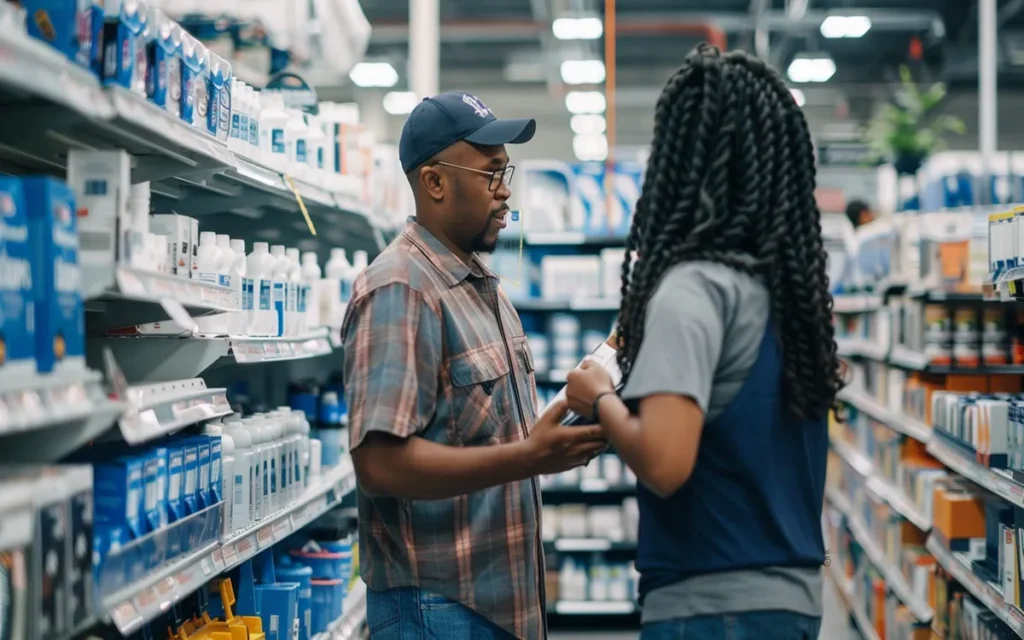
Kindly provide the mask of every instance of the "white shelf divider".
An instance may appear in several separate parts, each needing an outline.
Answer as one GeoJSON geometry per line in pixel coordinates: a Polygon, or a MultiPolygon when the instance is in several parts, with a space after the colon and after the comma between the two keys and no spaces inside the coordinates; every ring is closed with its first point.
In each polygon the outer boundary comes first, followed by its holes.
{"type": "Polygon", "coordinates": [[[152,440],[198,422],[228,415],[232,412],[224,388],[207,388],[204,380],[197,378],[187,380],[130,387],[126,392],[129,408],[119,421],[120,430],[126,442],[133,445],[152,440]]]}
{"type": "Polygon", "coordinates": [[[930,520],[906,494],[903,490],[875,469],[873,462],[852,446],[840,440],[830,438],[831,448],[860,475],[865,477],[868,489],[872,491],[902,517],[909,521],[922,531],[926,532],[930,531],[932,524],[930,520]]]}

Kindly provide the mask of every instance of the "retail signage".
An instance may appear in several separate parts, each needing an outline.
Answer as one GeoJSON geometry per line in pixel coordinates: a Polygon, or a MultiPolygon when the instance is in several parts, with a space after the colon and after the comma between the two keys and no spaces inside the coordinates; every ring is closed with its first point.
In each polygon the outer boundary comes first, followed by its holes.
{"type": "Polygon", "coordinates": [[[816,145],[816,154],[818,166],[874,166],[880,163],[875,160],[869,145],[861,143],[829,143],[816,145]]]}

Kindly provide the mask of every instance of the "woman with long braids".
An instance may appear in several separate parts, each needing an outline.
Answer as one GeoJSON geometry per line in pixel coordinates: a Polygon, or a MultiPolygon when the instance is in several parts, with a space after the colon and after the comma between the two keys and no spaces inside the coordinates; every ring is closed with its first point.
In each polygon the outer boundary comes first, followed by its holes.
{"type": "Polygon", "coordinates": [[[827,416],[842,385],[831,318],[831,302],[815,187],[814,152],[805,119],[777,71],[743,52],[723,54],[707,45],[693,51],[666,85],[656,106],[655,129],[646,178],[627,241],[617,333],[624,386],[618,396],[605,369],[590,363],[569,375],[569,408],[598,422],[621,457],[637,475],[640,517],[637,559],[643,615],[642,638],[817,639],[822,611],[822,565],[825,560],[821,524],[827,450],[827,416]]]}

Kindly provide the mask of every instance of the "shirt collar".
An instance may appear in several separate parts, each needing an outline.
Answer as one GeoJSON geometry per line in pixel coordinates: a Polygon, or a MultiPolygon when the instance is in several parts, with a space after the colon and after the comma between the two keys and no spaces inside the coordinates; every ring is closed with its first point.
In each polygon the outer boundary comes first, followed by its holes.
{"type": "Polygon", "coordinates": [[[467,265],[436,237],[416,222],[415,217],[409,217],[403,235],[421,250],[430,262],[442,273],[446,276],[450,286],[454,286],[471,276],[475,278],[497,278],[491,271],[486,267],[475,253],[471,257],[473,268],[467,265]]]}

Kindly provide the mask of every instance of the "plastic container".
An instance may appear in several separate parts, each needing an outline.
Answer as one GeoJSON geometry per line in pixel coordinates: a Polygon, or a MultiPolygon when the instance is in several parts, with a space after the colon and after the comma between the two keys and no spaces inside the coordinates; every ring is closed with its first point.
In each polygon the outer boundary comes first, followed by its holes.
{"type": "Polygon", "coordinates": [[[286,112],[288,117],[285,126],[285,132],[286,152],[289,172],[296,177],[304,177],[308,171],[308,148],[307,143],[308,127],[302,114],[298,109],[287,109],[286,112]]]}
{"type": "Polygon", "coordinates": [[[285,252],[288,264],[288,304],[291,314],[289,325],[290,335],[295,336],[306,335],[306,300],[305,289],[302,277],[302,268],[300,264],[300,254],[297,248],[288,248],[285,252]]]}
{"type": "Polygon", "coordinates": [[[320,301],[322,273],[318,263],[317,253],[313,252],[307,252],[301,255],[300,273],[305,291],[305,324],[308,331],[326,324],[322,321],[320,301]]]}
{"type": "Polygon", "coordinates": [[[279,94],[261,92],[260,98],[262,105],[259,118],[259,137],[262,157],[265,165],[283,172],[289,170],[285,130],[289,117],[284,108],[284,98],[279,94]]]}
{"type": "Polygon", "coordinates": [[[325,633],[332,622],[340,617],[344,592],[344,585],[340,579],[312,579],[311,584],[311,631],[313,635],[325,633]]]}
{"type": "Polygon", "coordinates": [[[332,248],[330,254],[330,258],[325,267],[325,277],[322,284],[321,293],[321,306],[323,316],[330,327],[340,327],[344,318],[347,300],[344,295],[343,282],[348,276],[351,266],[347,260],[345,250],[340,248],[332,248]]]}
{"type": "Polygon", "coordinates": [[[253,299],[251,293],[246,287],[246,257],[244,240],[238,239],[231,239],[230,244],[233,255],[232,263],[228,270],[228,275],[237,305],[239,310],[231,314],[229,329],[230,335],[244,335],[248,332],[249,318],[253,311],[252,307],[253,299]]]}
{"type": "Polygon", "coordinates": [[[220,275],[218,272],[221,266],[221,253],[217,245],[216,233],[207,231],[200,234],[200,242],[198,252],[198,267],[196,279],[207,284],[219,284],[220,280],[220,275]]]}
{"type": "Polygon", "coordinates": [[[272,306],[274,310],[276,319],[276,331],[275,335],[279,337],[288,335],[288,324],[289,314],[287,310],[287,291],[289,272],[289,265],[283,245],[272,245],[270,249],[274,262],[272,273],[273,290],[272,299],[272,306]]]}
{"type": "Polygon", "coordinates": [[[273,276],[276,260],[270,253],[268,242],[255,242],[253,246],[253,252],[247,257],[246,270],[253,289],[253,310],[249,332],[253,336],[276,336],[277,318],[272,302],[273,276]]]}
{"type": "Polygon", "coordinates": [[[275,563],[276,577],[279,582],[295,583],[299,585],[298,600],[299,638],[307,639],[312,637],[312,568],[294,563],[287,557],[282,557],[275,563]]]}

